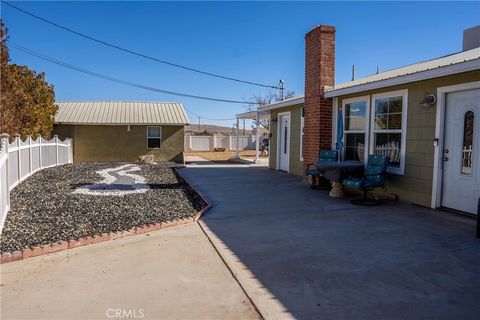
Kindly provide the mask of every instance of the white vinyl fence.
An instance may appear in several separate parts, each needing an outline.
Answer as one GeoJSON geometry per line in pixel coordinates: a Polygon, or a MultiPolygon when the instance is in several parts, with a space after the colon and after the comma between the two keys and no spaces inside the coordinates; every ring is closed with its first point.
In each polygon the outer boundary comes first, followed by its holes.
{"type": "MultiPolygon", "coordinates": [[[[185,136],[185,142],[184,149],[190,151],[206,151],[213,150],[216,148],[224,148],[227,150],[237,150],[237,136],[218,136],[214,135],[212,136],[185,136]]],[[[255,150],[255,136],[251,135],[252,136],[239,136],[238,138],[239,150],[255,150]]]]}
{"type": "Polygon", "coordinates": [[[5,134],[0,134],[0,189],[1,193],[0,202],[0,233],[10,206],[10,193],[12,189],[25,179],[40,169],[73,162],[72,143],[71,138],[61,142],[56,135],[52,140],[46,140],[39,136],[34,140],[29,137],[23,142],[17,134],[13,143],[9,143],[9,135],[5,134]]]}

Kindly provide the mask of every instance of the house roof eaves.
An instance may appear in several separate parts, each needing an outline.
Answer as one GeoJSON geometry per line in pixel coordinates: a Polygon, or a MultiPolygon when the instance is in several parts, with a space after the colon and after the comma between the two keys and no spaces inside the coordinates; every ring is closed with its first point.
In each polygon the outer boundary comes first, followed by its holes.
{"type": "Polygon", "coordinates": [[[480,59],[476,59],[446,66],[416,72],[397,76],[395,77],[379,80],[356,85],[344,87],[336,89],[335,87],[325,88],[324,97],[329,98],[361,92],[392,86],[414,82],[435,78],[452,75],[471,71],[480,70],[480,59]]]}

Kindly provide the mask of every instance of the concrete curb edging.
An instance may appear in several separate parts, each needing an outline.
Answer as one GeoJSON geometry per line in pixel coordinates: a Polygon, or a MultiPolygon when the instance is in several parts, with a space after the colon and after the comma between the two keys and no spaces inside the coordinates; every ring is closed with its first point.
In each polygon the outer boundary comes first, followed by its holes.
{"type": "MultiPolygon", "coordinates": [[[[210,229],[204,221],[197,221],[200,228],[217,253],[219,257],[230,272],[235,281],[236,281],[262,319],[295,319],[293,315],[289,313],[285,306],[268,291],[240,260],[210,229]]],[[[212,201],[199,190],[195,188],[193,183],[178,171],[179,175],[194,189],[207,204],[203,211],[202,216],[213,206],[212,201]]],[[[182,166],[177,169],[182,169],[182,166]]]]}
{"type": "Polygon", "coordinates": [[[195,188],[193,184],[186,176],[181,173],[181,169],[186,168],[188,168],[185,166],[180,166],[174,168],[179,177],[183,179],[200,197],[207,205],[206,207],[205,207],[197,213],[198,217],[195,221],[197,221],[201,218],[211,209],[213,205],[211,200],[207,197],[200,191],[196,188],[195,188]]]}
{"type": "Polygon", "coordinates": [[[239,258],[228,247],[207,225],[204,221],[199,221],[198,224],[217,252],[235,279],[252,303],[255,308],[262,318],[267,320],[272,319],[282,319],[287,320],[296,319],[281,302],[268,290],[239,258]]]}
{"type": "Polygon", "coordinates": [[[198,221],[199,213],[197,213],[194,217],[181,219],[177,219],[172,221],[145,225],[141,227],[136,227],[129,230],[108,233],[104,233],[100,235],[90,236],[85,237],[74,240],[65,241],[61,241],[51,244],[40,246],[36,246],[31,249],[27,248],[21,251],[8,252],[1,255],[1,264],[22,260],[29,258],[56,252],[108,241],[142,234],[194,222],[198,221]]]}
{"type": "Polygon", "coordinates": [[[0,264],[22,260],[29,258],[56,252],[108,241],[142,234],[181,225],[196,222],[212,207],[211,203],[199,192],[192,186],[191,182],[182,175],[178,169],[185,168],[183,166],[173,168],[179,177],[185,181],[194,191],[198,193],[200,197],[207,205],[199,211],[192,217],[180,219],[176,219],[171,221],[145,225],[140,227],[135,227],[129,230],[120,231],[108,233],[104,233],[100,235],[89,236],[77,239],[73,239],[68,241],[61,241],[51,244],[40,246],[36,246],[31,249],[30,248],[26,248],[21,251],[6,252],[1,255],[0,264]]]}
{"type": "MultiPolygon", "coordinates": [[[[259,302],[256,296],[257,292],[251,290],[252,285],[245,285],[244,281],[241,281],[244,276],[239,276],[238,271],[232,264],[230,258],[226,252],[221,250],[220,240],[217,238],[204,222],[199,220],[213,207],[212,201],[202,193],[199,189],[195,188],[192,182],[178,170],[176,170],[177,172],[185,181],[200,196],[207,205],[207,206],[200,211],[201,213],[197,222],[201,230],[212,246],[214,251],[217,253],[219,258],[223,263],[239,286],[262,319],[276,319],[270,317],[271,313],[269,309],[272,308],[265,308],[263,304],[259,302]],[[254,298],[251,298],[253,294],[254,298]]],[[[182,166],[175,169],[180,169],[187,168],[186,166],[182,166]]],[[[286,317],[287,320],[294,317],[286,317]]],[[[282,313],[282,315],[289,315],[285,313],[282,313]]],[[[245,266],[243,270],[247,270],[245,266]]]]}

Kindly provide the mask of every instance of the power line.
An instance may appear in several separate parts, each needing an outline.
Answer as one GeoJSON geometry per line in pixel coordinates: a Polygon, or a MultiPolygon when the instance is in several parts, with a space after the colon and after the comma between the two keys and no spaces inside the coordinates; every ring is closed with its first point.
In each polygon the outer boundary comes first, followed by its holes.
{"type": "MultiPolygon", "coordinates": [[[[256,104],[251,102],[220,99],[192,95],[164,90],[130,82],[108,76],[101,74],[68,64],[64,62],[41,54],[9,40],[7,40],[10,45],[14,48],[25,53],[32,55],[36,57],[64,67],[72,69],[89,75],[98,77],[107,80],[143,89],[172,95],[176,95],[193,98],[214,101],[219,102],[223,102],[249,104],[256,104]]],[[[237,118],[211,118],[200,115],[190,110],[184,106],[187,111],[195,116],[208,120],[219,121],[227,121],[234,120],[237,118]]]]}
{"type": "Polygon", "coordinates": [[[194,116],[198,118],[206,119],[206,120],[223,121],[229,121],[237,119],[235,118],[211,118],[200,115],[192,111],[184,106],[184,109],[188,112],[192,114],[194,116]]]}
{"type": "Polygon", "coordinates": [[[262,87],[276,89],[280,89],[276,86],[263,84],[251,81],[242,80],[209,72],[204,71],[190,67],[174,63],[154,57],[148,55],[137,51],[130,50],[108,42],[101,40],[56,23],[47,19],[41,17],[30,12],[20,8],[6,1],[2,1],[3,3],[12,8],[25,14],[61,29],[79,36],[101,44],[124,52],[161,63],[164,64],[194,72],[206,75],[223,79],[262,87]]]}
{"type": "Polygon", "coordinates": [[[236,118],[211,118],[203,116],[200,115],[188,109],[184,106],[187,112],[191,113],[195,117],[207,120],[218,121],[227,121],[236,120],[236,118]]]}
{"type": "Polygon", "coordinates": [[[50,62],[76,71],[107,80],[142,89],[166,94],[171,95],[218,102],[222,102],[240,104],[258,104],[253,102],[215,98],[201,96],[178,92],[171,91],[153,87],[132,82],[112,77],[69,64],[60,60],[47,56],[27,48],[14,42],[7,40],[8,43],[15,49],[36,57],[50,62]]]}

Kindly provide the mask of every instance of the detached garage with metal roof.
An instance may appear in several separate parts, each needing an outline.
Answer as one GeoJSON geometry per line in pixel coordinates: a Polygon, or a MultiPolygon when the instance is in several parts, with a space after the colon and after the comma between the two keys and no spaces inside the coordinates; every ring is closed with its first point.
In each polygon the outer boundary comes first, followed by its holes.
{"type": "Polygon", "coordinates": [[[185,110],[181,103],[151,102],[103,101],[80,101],[76,102],[56,102],[59,108],[55,118],[54,133],[62,139],[67,137],[73,138],[74,148],[74,162],[87,162],[136,161],[140,155],[154,155],[156,161],[170,161],[183,162],[184,140],[185,125],[189,123],[185,110]]]}

